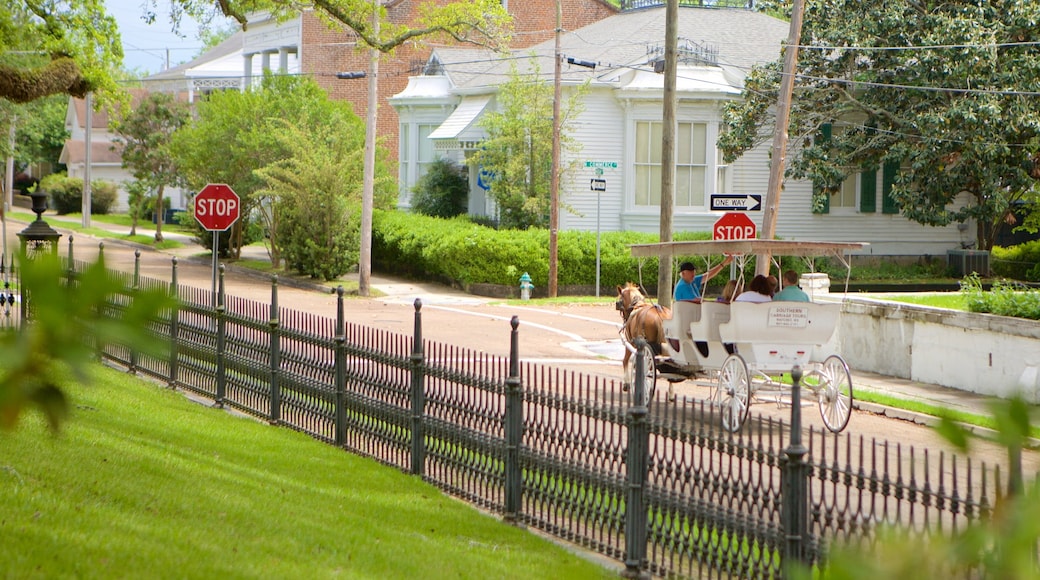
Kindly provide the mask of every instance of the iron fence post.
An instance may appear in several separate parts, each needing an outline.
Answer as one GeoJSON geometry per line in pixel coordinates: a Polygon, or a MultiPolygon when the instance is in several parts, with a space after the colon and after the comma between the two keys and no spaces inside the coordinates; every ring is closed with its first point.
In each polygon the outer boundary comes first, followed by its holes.
{"type": "MultiPolygon", "coordinates": [[[[140,288],[140,265],[141,251],[135,248],[134,255],[134,266],[132,286],[130,290],[131,300],[135,300],[140,288]]],[[[137,374],[138,356],[138,352],[132,343],[129,347],[129,362],[128,373],[133,374],[137,374]]]]}
{"type": "Polygon", "coordinates": [[[346,386],[346,369],[344,295],[344,290],[342,286],[338,286],[336,290],[337,298],[337,334],[335,341],[335,444],[340,447],[345,446],[346,434],[346,419],[345,398],[346,386]]]}
{"type": "Polygon", "coordinates": [[[177,274],[178,261],[176,255],[172,259],[172,270],[170,286],[170,292],[175,301],[171,314],[170,325],[170,346],[169,367],[168,388],[175,389],[178,378],[179,364],[179,304],[180,306],[177,274]]]}
{"type": "Polygon", "coordinates": [[[521,507],[522,487],[522,476],[519,450],[522,443],[523,403],[519,365],[519,353],[518,336],[519,316],[513,316],[511,320],[509,375],[506,380],[505,434],[506,438],[505,489],[505,521],[513,523],[517,521],[521,507]]]}
{"type": "Polygon", "coordinates": [[[424,378],[424,351],[422,335],[421,314],[422,301],[417,297],[413,303],[415,311],[414,315],[413,348],[410,356],[411,370],[411,403],[412,421],[411,444],[411,473],[420,476],[424,474],[425,459],[425,444],[424,415],[425,407],[424,378]]]}
{"type": "Polygon", "coordinates": [[[269,423],[274,424],[280,423],[280,407],[281,403],[280,380],[280,325],[278,303],[278,276],[274,274],[271,278],[271,299],[269,324],[270,332],[269,358],[270,378],[270,402],[269,423]]]}
{"type": "Polygon", "coordinates": [[[216,310],[215,314],[217,324],[216,351],[216,384],[217,388],[215,406],[219,408],[223,407],[226,394],[226,376],[225,359],[226,337],[225,296],[225,267],[222,263],[219,268],[219,280],[216,310]]]}
{"type": "Polygon", "coordinates": [[[647,515],[644,500],[644,491],[647,477],[649,441],[649,432],[647,420],[648,409],[645,403],[646,373],[644,362],[643,349],[650,348],[644,339],[640,338],[635,341],[636,352],[634,389],[635,403],[626,412],[626,421],[628,434],[626,461],[625,562],[625,569],[622,575],[627,578],[649,578],[646,568],[647,538],[647,515]]]}
{"type": "Polygon", "coordinates": [[[792,382],[790,433],[789,445],[784,451],[786,457],[782,471],[782,523],[785,539],[781,564],[785,577],[789,577],[794,566],[808,566],[808,466],[805,462],[805,456],[809,450],[802,444],[801,409],[801,389],[802,369],[796,365],[791,370],[792,382]]]}

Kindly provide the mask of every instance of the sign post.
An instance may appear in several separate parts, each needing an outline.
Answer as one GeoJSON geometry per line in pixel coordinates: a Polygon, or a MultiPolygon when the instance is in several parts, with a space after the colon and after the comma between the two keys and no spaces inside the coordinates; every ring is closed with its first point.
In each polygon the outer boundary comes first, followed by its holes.
{"type": "Polygon", "coordinates": [[[727,212],[715,222],[712,229],[713,235],[713,240],[733,240],[752,239],[756,238],[757,232],[757,228],[755,223],[746,213],[734,212],[727,212]]]}
{"type": "Polygon", "coordinates": [[[194,216],[204,229],[213,232],[212,247],[212,293],[214,306],[216,306],[217,279],[219,246],[219,232],[227,230],[238,220],[240,212],[240,200],[236,193],[226,184],[207,184],[196,196],[194,200],[194,216]]]}

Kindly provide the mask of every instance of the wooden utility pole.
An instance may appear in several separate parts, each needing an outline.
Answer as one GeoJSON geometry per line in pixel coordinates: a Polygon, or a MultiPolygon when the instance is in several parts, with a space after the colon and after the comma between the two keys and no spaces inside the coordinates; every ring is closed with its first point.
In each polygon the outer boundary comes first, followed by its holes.
{"type": "MultiPolygon", "coordinates": [[[[784,50],[784,59],[783,74],[778,98],[773,142],[771,150],[771,162],[760,239],[773,239],[775,235],[777,215],[783,183],[792,94],[797,66],[798,47],[800,43],[804,4],[804,0],[793,0],[792,15],[787,44],[784,50]]],[[[756,274],[768,275],[770,270],[771,254],[758,255],[756,262],[756,274]]]]}
{"type": "MultiPolygon", "coordinates": [[[[363,170],[363,183],[361,213],[359,257],[359,279],[358,294],[365,297],[370,296],[371,262],[375,170],[378,92],[378,72],[380,53],[377,48],[371,47],[369,69],[367,73],[367,94],[366,129],[364,145],[363,170]]],[[[378,37],[380,26],[380,3],[375,0],[373,10],[373,35],[378,37]]]]}
{"type": "MultiPolygon", "coordinates": [[[[668,0],[666,10],[664,87],[663,91],[661,177],[660,216],[660,242],[670,242],[672,237],[675,185],[675,175],[677,99],[676,87],[677,67],[678,21],[678,0],[668,0]]],[[[658,288],[658,303],[666,307],[671,305],[672,297],[672,260],[661,258],[659,265],[658,288]]]]}
{"type": "Polygon", "coordinates": [[[561,153],[560,133],[561,69],[561,51],[562,11],[561,0],[556,0],[556,18],[554,64],[554,88],[552,122],[552,136],[549,235],[549,251],[548,296],[552,298],[556,297],[558,292],[558,245],[559,211],[560,159],[561,153]]]}

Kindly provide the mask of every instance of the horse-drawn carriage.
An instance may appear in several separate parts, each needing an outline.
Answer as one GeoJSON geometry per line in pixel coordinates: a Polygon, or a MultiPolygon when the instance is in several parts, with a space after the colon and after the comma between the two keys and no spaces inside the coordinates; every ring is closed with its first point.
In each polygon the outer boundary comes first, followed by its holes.
{"type": "MultiPolygon", "coordinates": [[[[717,406],[724,429],[738,431],[747,417],[752,399],[785,402],[792,388],[781,379],[796,366],[803,368],[802,386],[814,393],[825,425],[835,433],[843,430],[850,419],[852,404],[852,385],[848,366],[839,354],[824,351],[835,331],[842,306],[837,302],[739,302],[728,304],[709,299],[676,302],[671,310],[647,303],[636,285],[618,287],[618,307],[625,322],[620,334],[625,345],[626,384],[631,382],[628,362],[632,354],[641,357],[645,374],[647,399],[652,398],[658,377],[669,380],[669,399],[673,399],[672,383],[690,380],[711,387],[710,400],[717,406]],[[635,338],[645,338],[650,348],[635,349],[635,338]]],[[[861,243],[801,242],[774,240],[730,240],[632,245],[632,253],[636,258],[657,257],[663,261],[685,256],[732,255],[740,273],[746,260],[756,255],[813,257],[826,256],[837,258],[848,268],[846,253],[866,245],[861,243]]]]}

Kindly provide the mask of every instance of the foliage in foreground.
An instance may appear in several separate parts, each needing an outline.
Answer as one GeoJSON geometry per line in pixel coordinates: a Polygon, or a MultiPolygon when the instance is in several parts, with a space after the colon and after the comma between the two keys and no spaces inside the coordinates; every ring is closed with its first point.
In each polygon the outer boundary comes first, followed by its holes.
{"type": "MultiPolygon", "coordinates": [[[[820,577],[832,580],[918,580],[924,572],[929,578],[988,578],[1004,580],[1028,580],[1040,576],[1036,560],[1037,545],[1040,540],[1040,481],[1034,480],[1025,485],[1022,480],[1021,452],[1031,432],[1031,407],[1018,397],[1010,400],[996,400],[990,404],[998,441],[1008,452],[1009,468],[1007,493],[998,498],[988,519],[976,521],[957,531],[924,536],[898,529],[886,528],[880,532],[877,548],[869,552],[849,547],[840,547],[833,550],[820,577]]],[[[965,454],[969,453],[973,434],[950,417],[942,417],[938,430],[943,437],[965,454]]],[[[792,577],[806,579],[814,577],[804,569],[792,577]]]]}
{"type": "Polygon", "coordinates": [[[991,253],[990,267],[994,275],[1022,281],[1035,282],[1040,282],[1040,240],[1034,240],[1008,247],[994,247],[991,253]]]}
{"type": "Polygon", "coordinates": [[[1040,289],[1026,288],[1014,283],[1005,281],[997,281],[989,292],[983,290],[980,278],[974,273],[961,281],[961,291],[969,311],[1030,319],[1035,320],[1040,320],[1040,289]]]}
{"type": "Polygon", "coordinates": [[[14,432],[0,432],[0,497],[0,557],[6,577],[16,578],[427,578],[608,578],[616,575],[531,533],[503,523],[441,493],[433,486],[369,459],[360,458],[296,432],[229,415],[111,369],[90,365],[91,386],[72,387],[73,415],[58,436],[50,437],[34,413],[14,432]]]}
{"type": "Polygon", "coordinates": [[[20,328],[0,329],[0,428],[14,428],[25,408],[36,407],[45,415],[51,427],[57,429],[67,414],[68,406],[64,390],[68,385],[66,370],[78,381],[87,380],[86,365],[94,359],[97,346],[112,342],[133,345],[142,352],[159,352],[160,345],[148,330],[149,324],[162,310],[174,306],[173,298],[157,290],[139,291],[120,316],[113,316],[105,306],[124,289],[123,283],[99,261],[78,272],[75,283],[66,282],[64,266],[56,254],[42,254],[29,261],[23,254],[19,259],[22,300],[27,300],[32,323],[23,323],[20,328]]]}

